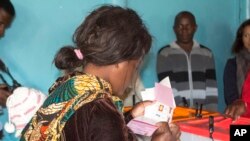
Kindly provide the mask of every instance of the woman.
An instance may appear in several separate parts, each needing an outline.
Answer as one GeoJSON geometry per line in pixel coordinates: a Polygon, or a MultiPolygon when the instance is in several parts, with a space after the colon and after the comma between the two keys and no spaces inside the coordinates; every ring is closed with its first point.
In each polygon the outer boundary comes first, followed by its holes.
{"type": "MultiPolygon", "coordinates": [[[[67,46],[59,50],[54,61],[57,68],[70,72],[76,68],[79,70],[79,66],[83,71],[75,71],[58,79],[49,89],[50,95],[32,119],[30,123],[24,130],[21,140],[33,140],[31,141],[41,140],[56,141],[54,140],[79,141],[125,141],[136,140],[135,136],[126,125],[125,120],[128,121],[132,118],[142,115],[144,111],[144,107],[152,103],[150,101],[137,104],[123,119],[122,111],[123,107],[120,98],[133,79],[145,55],[149,52],[151,45],[151,37],[139,16],[133,10],[112,6],[102,6],[88,15],[85,20],[77,29],[74,34],[73,38],[76,48],[67,46]]],[[[160,126],[153,135],[152,140],[176,140],[180,137],[180,132],[177,126],[171,127],[161,122],[160,126]]]]}
{"type": "Polygon", "coordinates": [[[224,94],[226,103],[228,106],[226,109],[225,113],[230,115],[231,116],[235,119],[246,112],[246,95],[250,95],[248,93],[247,87],[248,83],[248,73],[250,66],[250,19],[248,19],[241,24],[237,32],[236,38],[233,45],[232,52],[234,53],[236,57],[232,59],[229,59],[226,65],[224,73],[224,94]]]}

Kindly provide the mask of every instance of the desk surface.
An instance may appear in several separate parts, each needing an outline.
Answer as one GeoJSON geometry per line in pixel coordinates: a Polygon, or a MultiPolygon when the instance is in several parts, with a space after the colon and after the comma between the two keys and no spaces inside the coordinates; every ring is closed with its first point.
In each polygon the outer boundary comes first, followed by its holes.
{"type": "MultiPolygon", "coordinates": [[[[183,107],[176,107],[174,111],[173,120],[173,122],[181,121],[190,120],[196,119],[195,115],[196,111],[195,109],[183,107]]],[[[201,112],[203,118],[211,116],[217,116],[221,114],[217,112],[212,112],[204,110],[203,109],[202,114],[201,112]]]]}
{"type": "Polygon", "coordinates": [[[202,136],[205,139],[212,140],[210,139],[209,128],[209,116],[213,116],[214,118],[214,129],[213,136],[214,140],[216,140],[229,141],[230,135],[230,125],[236,125],[234,124],[241,125],[250,125],[250,119],[248,118],[240,117],[238,120],[234,121],[230,118],[225,117],[221,114],[217,112],[213,112],[203,111],[202,113],[203,117],[199,119],[195,118],[196,117],[192,114],[196,112],[195,111],[194,109],[190,109],[179,107],[177,107],[174,114],[173,121],[177,123],[180,127],[181,131],[186,133],[184,139],[184,133],[182,140],[190,140],[192,137],[192,141],[197,140],[199,140],[202,136]]]}

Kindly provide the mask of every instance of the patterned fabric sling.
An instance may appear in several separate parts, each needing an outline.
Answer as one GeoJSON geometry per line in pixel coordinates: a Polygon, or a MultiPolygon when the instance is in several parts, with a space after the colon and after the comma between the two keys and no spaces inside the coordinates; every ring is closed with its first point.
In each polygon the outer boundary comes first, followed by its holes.
{"type": "Polygon", "coordinates": [[[110,83],[109,83],[102,79],[92,75],[76,72],[72,74],[65,77],[60,78],[53,84],[49,90],[50,94],[44,103],[41,107],[33,117],[30,122],[25,128],[22,133],[21,141],[55,141],[60,140],[60,137],[66,122],[74,113],[74,112],[85,104],[99,98],[112,98],[112,99],[119,110],[123,110],[123,105],[121,100],[117,97],[111,95],[112,91],[110,83]]]}

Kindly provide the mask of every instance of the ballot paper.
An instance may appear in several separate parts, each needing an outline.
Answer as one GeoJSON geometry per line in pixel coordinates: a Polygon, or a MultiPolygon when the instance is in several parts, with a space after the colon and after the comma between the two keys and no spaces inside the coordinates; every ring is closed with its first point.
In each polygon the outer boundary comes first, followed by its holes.
{"type": "Polygon", "coordinates": [[[155,101],[154,104],[145,107],[145,111],[143,116],[135,118],[128,123],[128,126],[134,133],[147,136],[151,136],[153,133],[158,127],[156,125],[157,122],[162,122],[160,121],[167,122],[171,122],[172,120],[173,113],[176,106],[169,79],[169,77],[164,78],[160,83],[155,83],[155,87],[146,89],[145,90],[141,92],[141,94],[143,101],[148,100],[155,101]]]}

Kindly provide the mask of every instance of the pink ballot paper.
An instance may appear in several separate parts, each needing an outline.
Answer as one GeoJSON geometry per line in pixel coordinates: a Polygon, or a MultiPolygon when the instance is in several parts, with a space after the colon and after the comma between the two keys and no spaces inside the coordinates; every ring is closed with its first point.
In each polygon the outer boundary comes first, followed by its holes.
{"type": "Polygon", "coordinates": [[[169,78],[167,77],[164,79],[159,83],[155,83],[155,87],[153,88],[146,89],[146,90],[141,92],[142,97],[143,101],[147,100],[151,100],[156,101],[155,103],[146,107],[145,106],[145,111],[143,116],[135,118],[128,123],[128,126],[134,133],[147,136],[151,136],[153,133],[157,128],[156,123],[162,121],[167,122],[171,122],[172,120],[173,113],[176,106],[175,103],[174,98],[170,84],[169,78]]]}

